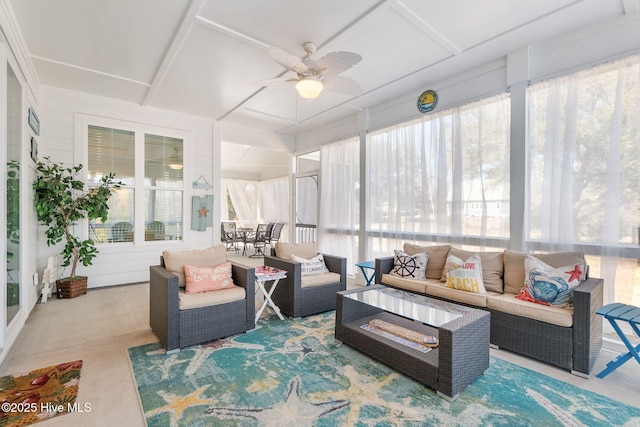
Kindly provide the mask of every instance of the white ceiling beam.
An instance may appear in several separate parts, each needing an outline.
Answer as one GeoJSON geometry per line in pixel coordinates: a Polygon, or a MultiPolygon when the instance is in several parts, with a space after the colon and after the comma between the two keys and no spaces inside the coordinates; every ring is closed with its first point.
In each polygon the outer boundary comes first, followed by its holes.
{"type": "Polygon", "coordinates": [[[344,27],[334,34],[328,39],[323,41],[317,45],[318,50],[321,50],[326,47],[340,38],[345,34],[350,31],[355,29],[359,23],[361,23],[366,18],[372,16],[375,12],[383,10],[383,6],[387,6],[391,0],[381,0],[352,21],[344,27]]]}
{"type": "Polygon", "coordinates": [[[195,16],[195,22],[201,25],[219,32],[224,35],[229,36],[237,40],[248,44],[252,46],[257,47],[266,51],[270,46],[268,44],[242,33],[207,19],[201,16],[195,16]]]}
{"type": "MultiPolygon", "coordinates": [[[[205,27],[213,30],[247,44],[251,46],[256,47],[265,51],[269,49],[270,45],[247,35],[200,16],[195,16],[195,22],[205,27]]],[[[259,93],[265,89],[265,87],[261,87],[244,99],[238,104],[219,117],[214,118],[219,122],[234,112],[259,93]]],[[[289,71],[285,70],[276,77],[281,77],[289,71]]]]}
{"type": "Polygon", "coordinates": [[[193,25],[194,21],[206,0],[192,0],[179,28],[172,40],[170,45],[165,52],[163,59],[156,72],[146,96],[142,104],[144,106],[148,106],[157,92],[179,52],[189,33],[193,25]]]}
{"type": "Polygon", "coordinates": [[[353,101],[358,98],[351,98],[351,99],[322,110],[303,119],[297,121],[290,125],[280,129],[276,132],[281,134],[289,130],[294,129],[306,123],[321,117],[325,114],[334,110],[338,108],[344,107],[349,108],[357,112],[365,111],[363,109],[357,106],[350,104],[353,101]]]}
{"type": "Polygon", "coordinates": [[[433,40],[439,45],[453,55],[459,55],[463,53],[461,49],[430,25],[426,22],[417,14],[406,5],[400,1],[394,1],[391,5],[392,9],[416,28],[433,40]]]}
{"type": "Polygon", "coordinates": [[[285,123],[291,123],[295,124],[298,122],[295,120],[291,119],[277,115],[273,114],[267,113],[264,111],[254,109],[246,107],[242,107],[241,110],[246,111],[257,116],[260,116],[265,117],[270,119],[274,119],[285,123]]]}
{"type": "Polygon", "coordinates": [[[152,86],[148,83],[128,78],[113,74],[100,71],[63,62],[54,60],[47,58],[35,55],[31,55],[30,58],[58,65],[65,67],[71,68],[98,75],[105,76],[109,78],[115,79],[148,87],[152,86]]]}

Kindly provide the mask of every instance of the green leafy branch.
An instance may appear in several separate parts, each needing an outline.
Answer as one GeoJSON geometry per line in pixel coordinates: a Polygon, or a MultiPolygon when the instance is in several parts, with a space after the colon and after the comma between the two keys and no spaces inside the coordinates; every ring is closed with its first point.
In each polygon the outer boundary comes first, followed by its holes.
{"type": "Polygon", "coordinates": [[[77,178],[84,167],[80,164],[76,166],[66,167],[61,163],[52,162],[49,157],[44,157],[43,161],[37,163],[37,178],[33,185],[37,217],[41,224],[47,227],[45,232],[48,246],[56,245],[65,238],[66,242],[63,252],[63,266],[72,265],[71,277],[76,277],[76,270],[79,260],[85,266],[91,265],[98,252],[92,239],[81,240],[73,234],[72,228],[80,220],[85,218],[92,220],[100,218],[103,222],[107,221],[109,207],[108,201],[113,191],[119,189],[121,184],[114,181],[115,176],[113,172],[103,177],[99,185],[87,189],[85,182],[77,178]]]}

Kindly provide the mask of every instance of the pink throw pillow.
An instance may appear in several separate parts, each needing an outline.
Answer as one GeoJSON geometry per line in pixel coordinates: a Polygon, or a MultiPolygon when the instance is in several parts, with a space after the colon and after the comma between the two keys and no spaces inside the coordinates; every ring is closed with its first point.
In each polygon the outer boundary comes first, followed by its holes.
{"type": "Polygon", "coordinates": [[[231,288],[234,284],[232,278],[232,271],[231,262],[229,261],[214,267],[197,267],[186,265],[184,267],[186,282],[186,293],[194,293],[210,291],[214,291],[231,288]]]}

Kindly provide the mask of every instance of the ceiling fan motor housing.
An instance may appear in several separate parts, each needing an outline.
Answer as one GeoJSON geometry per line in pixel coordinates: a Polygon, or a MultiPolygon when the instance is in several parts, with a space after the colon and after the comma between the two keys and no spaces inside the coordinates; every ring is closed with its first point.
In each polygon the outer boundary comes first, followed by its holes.
{"type": "Polygon", "coordinates": [[[302,45],[306,53],[307,51],[308,56],[309,56],[315,53],[317,49],[317,45],[313,42],[306,42],[302,45]]]}

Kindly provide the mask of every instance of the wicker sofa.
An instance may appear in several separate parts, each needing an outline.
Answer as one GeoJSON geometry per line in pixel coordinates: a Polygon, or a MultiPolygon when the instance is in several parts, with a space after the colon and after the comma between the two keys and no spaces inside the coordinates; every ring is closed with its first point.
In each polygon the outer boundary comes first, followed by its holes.
{"type": "Polygon", "coordinates": [[[272,298],[282,312],[291,317],[297,318],[336,309],[336,292],[346,290],[346,258],[323,254],[325,264],[329,272],[327,273],[307,276],[302,275],[302,264],[291,260],[291,254],[307,259],[314,257],[317,253],[315,242],[310,242],[297,244],[278,242],[271,251],[271,256],[265,255],[264,260],[265,265],[281,269],[287,271],[287,277],[280,280],[273,294],[272,298]]]}
{"type": "Polygon", "coordinates": [[[238,288],[193,294],[184,293],[185,280],[183,270],[185,263],[198,267],[210,267],[226,262],[226,246],[221,244],[208,249],[164,252],[159,265],[150,267],[150,326],[168,353],[190,346],[241,333],[255,328],[255,269],[232,264],[232,274],[233,282],[238,288]]]}
{"type": "MultiPolygon", "coordinates": [[[[551,307],[515,298],[524,284],[524,253],[507,250],[499,252],[480,252],[484,281],[489,283],[486,294],[476,294],[446,287],[443,270],[447,255],[451,253],[465,260],[473,253],[454,248],[449,245],[422,246],[404,243],[403,251],[411,256],[421,251],[429,254],[425,279],[410,279],[390,274],[394,264],[394,256],[375,259],[376,283],[382,284],[485,310],[491,313],[490,341],[493,346],[524,355],[566,369],[579,376],[588,377],[602,345],[602,317],[596,315],[596,310],[603,304],[603,279],[586,277],[573,292],[573,307],[551,307]]],[[[584,254],[566,252],[564,253],[538,254],[534,255],[549,266],[560,268],[580,259],[584,260],[584,254]]]]}

